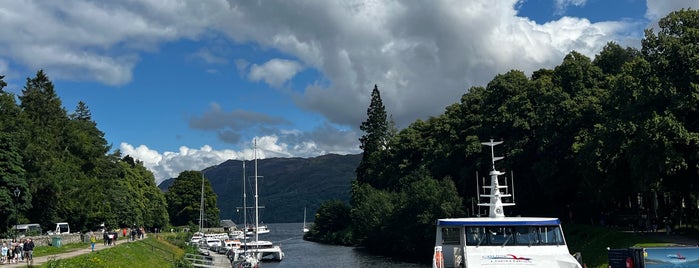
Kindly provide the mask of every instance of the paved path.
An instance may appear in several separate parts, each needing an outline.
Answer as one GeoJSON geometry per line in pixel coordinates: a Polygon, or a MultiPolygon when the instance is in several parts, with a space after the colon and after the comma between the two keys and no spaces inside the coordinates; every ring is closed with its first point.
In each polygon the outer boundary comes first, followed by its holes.
{"type": "MultiPolygon", "coordinates": [[[[46,263],[52,259],[66,259],[89,253],[91,252],[91,246],[86,247],[88,248],[77,249],[73,251],[56,254],[38,257],[33,257],[33,265],[41,265],[46,263]]],[[[102,240],[99,240],[95,245],[95,251],[102,250],[108,248],[115,247],[113,246],[107,246],[102,243],[102,240]]],[[[22,263],[12,264],[8,264],[0,265],[0,267],[26,267],[27,265],[26,261],[22,263]]],[[[124,240],[118,240],[116,246],[132,241],[124,240]]]]}
{"type": "Polygon", "coordinates": [[[213,265],[209,266],[211,267],[217,267],[215,268],[224,267],[231,267],[231,263],[227,256],[223,254],[219,254],[215,252],[210,251],[206,250],[209,252],[209,256],[213,257],[213,265]]]}
{"type": "Polygon", "coordinates": [[[663,232],[659,232],[651,233],[653,232],[644,234],[649,236],[657,240],[667,243],[671,243],[679,245],[688,246],[699,246],[699,239],[677,234],[672,234],[668,235],[663,232]]]}

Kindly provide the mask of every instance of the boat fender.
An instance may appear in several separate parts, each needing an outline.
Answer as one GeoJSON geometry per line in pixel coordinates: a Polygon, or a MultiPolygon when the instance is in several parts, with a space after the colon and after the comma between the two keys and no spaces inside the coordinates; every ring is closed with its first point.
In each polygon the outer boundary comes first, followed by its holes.
{"type": "Polygon", "coordinates": [[[634,265],[633,261],[631,257],[627,257],[626,262],[626,268],[634,268],[634,265]]]}
{"type": "Polygon", "coordinates": [[[433,264],[433,268],[443,268],[444,266],[444,261],[443,257],[442,248],[441,246],[436,246],[434,251],[433,264]]]}

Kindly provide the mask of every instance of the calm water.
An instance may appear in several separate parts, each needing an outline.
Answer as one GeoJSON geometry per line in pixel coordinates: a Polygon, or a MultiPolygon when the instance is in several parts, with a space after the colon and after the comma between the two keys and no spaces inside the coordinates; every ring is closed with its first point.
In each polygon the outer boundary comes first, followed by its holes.
{"type": "Polygon", "coordinates": [[[326,245],[302,240],[302,223],[285,223],[283,224],[268,224],[271,233],[259,236],[261,240],[269,240],[276,244],[280,243],[285,254],[284,260],[280,262],[265,262],[260,266],[264,268],[273,267],[381,267],[396,268],[401,267],[414,268],[421,267],[419,268],[431,267],[428,265],[396,261],[388,258],[370,255],[351,247],[326,245]]]}

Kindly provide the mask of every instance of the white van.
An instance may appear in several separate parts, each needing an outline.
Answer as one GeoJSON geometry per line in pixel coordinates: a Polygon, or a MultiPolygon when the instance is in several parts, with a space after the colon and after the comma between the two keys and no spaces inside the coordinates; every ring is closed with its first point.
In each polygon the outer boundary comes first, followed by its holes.
{"type": "Polygon", "coordinates": [[[28,224],[23,224],[15,225],[11,228],[15,231],[21,236],[30,235],[36,235],[41,234],[42,230],[40,225],[36,223],[32,223],[28,224]]]}
{"type": "Polygon", "coordinates": [[[56,223],[56,225],[55,230],[47,232],[49,233],[49,235],[62,234],[70,234],[70,228],[68,223],[66,222],[58,222],[60,223],[56,223]]]}

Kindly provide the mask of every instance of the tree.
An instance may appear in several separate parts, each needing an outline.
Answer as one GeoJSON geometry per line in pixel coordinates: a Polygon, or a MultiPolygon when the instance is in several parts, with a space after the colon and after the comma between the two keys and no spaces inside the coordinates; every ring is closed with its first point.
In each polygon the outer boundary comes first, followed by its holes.
{"type": "Polygon", "coordinates": [[[305,238],[311,240],[328,242],[336,244],[351,245],[353,244],[350,231],[351,227],[350,214],[350,206],[339,200],[330,200],[322,203],[316,212],[314,223],[309,233],[305,238]]]}
{"type": "Polygon", "coordinates": [[[19,99],[23,117],[28,122],[23,126],[26,132],[20,140],[20,145],[24,167],[26,171],[27,182],[31,187],[27,194],[43,197],[34,199],[28,218],[39,219],[47,223],[65,220],[65,206],[69,202],[57,202],[53,200],[62,200],[67,185],[74,185],[74,175],[77,169],[68,161],[63,161],[73,156],[64,152],[61,142],[65,141],[63,133],[68,121],[67,116],[55,91],[52,83],[41,69],[34,78],[27,78],[26,84],[19,99]]]}
{"type": "Polygon", "coordinates": [[[372,185],[380,183],[376,170],[377,165],[381,162],[382,153],[386,149],[388,144],[390,131],[386,111],[381,99],[380,93],[376,84],[371,94],[371,102],[367,112],[367,120],[361,123],[360,129],[366,133],[359,139],[360,143],[360,147],[363,151],[362,159],[356,171],[357,175],[357,180],[361,183],[367,182],[372,185]]]}
{"type": "Polygon", "coordinates": [[[621,46],[614,42],[608,42],[605,46],[601,52],[594,58],[593,64],[601,69],[603,73],[610,75],[614,75],[618,74],[622,72],[622,66],[627,63],[632,61],[635,58],[640,57],[640,52],[634,48],[628,47],[625,49],[621,47],[621,46]]]}
{"type": "Polygon", "coordinates": [[[165,197],[168,207],[168,212],[170,219],[170,223],[174,225],[184,225],[192,223],[198,223],[200,219],[201,199],[201,184],[204,183],[204,226],[209,226],[218,225],[219,219],[219,210],[216,205],[217,197],[213,191],[208,180],[203,177],[200,171],[183,171],[175,180],[166,193],[165,197]]]}
{"type": "Polygon", "coordinates": [[[91,113],[89,109],[86,104],[82,101],[79,101],[74,114],[71,115],[71,119],[86,121],[92,121],[91,113]]]}

